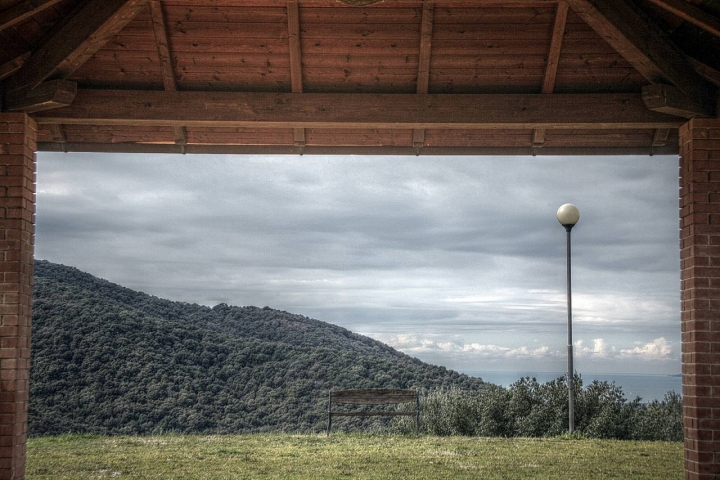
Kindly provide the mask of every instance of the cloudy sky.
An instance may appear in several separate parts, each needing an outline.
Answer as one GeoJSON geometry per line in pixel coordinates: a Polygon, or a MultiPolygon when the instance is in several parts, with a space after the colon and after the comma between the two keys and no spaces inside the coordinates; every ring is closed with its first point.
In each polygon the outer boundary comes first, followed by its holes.
{"type": "Polygon", "coordinates": [[[680,373],[680,360],[677,156],[631,157],[435,157],[136,155],[38,153],[36,257],[72,266],[122,285],[161,297],[195,303],[267,306],[333,323],[382,341],[424,361],[463,371],[565,371],[567,358],[565,231],[556,220],[557,207],[568,202],[578,205],[582,217],[573,231],[573,334],[576,369],[582,373],[680,373]]]}

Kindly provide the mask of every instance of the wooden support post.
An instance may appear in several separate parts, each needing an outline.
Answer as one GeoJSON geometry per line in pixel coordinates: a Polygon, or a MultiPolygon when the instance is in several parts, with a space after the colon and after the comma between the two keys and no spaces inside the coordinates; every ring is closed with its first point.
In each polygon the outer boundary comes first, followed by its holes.
{"type": "Polygon", "coordinates": [[[686,479],[708,480],[720,478],[720,422],[717,417],[720,410],[720,155],[720,119],[696,119],[691,120],[680,128],[680,211],[682,359],[684,410],[685,464],[686,479]]]}
{"type": "Polygon", "coordinates": [[[30,341],[34,252],[35,187],[36,164],[35,159],[37,125],[29,116],[23,113],[0,113],[0,479],[24,479],[25,467],[29,381],[30,341]]]}

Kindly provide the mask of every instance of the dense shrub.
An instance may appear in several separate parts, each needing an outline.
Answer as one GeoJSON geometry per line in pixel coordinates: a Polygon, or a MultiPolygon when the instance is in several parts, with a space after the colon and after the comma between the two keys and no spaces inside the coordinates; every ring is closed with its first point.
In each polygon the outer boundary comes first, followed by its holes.
{"type": "MultiPolygon", "coordinates": [[[[526,377],[518,380],[508,388],[488,384],[483,390],[476,392],[465,391],[457,388],[441,389],[429,392],[421,397],[421,427],[424,433],[443,436],[454,435],[522,437],[547,437],[565,434],[568,430],[568,399],[567,376],[542,384],[535,379],[526,377]]],[[[613,383],[595,381],[584,387],[581,376],[577,374],[574,380],[575,402],[575,433],[589,438],[682,441],[682,397],[674,392],[668,392],[662,401],[655,401],[645,404],[638,399],[627,401],[621,388],[613,383]]],[[[398,431],[410,433],[415,426],[407,420],[397,420],[393,427],[398,431]]]]}

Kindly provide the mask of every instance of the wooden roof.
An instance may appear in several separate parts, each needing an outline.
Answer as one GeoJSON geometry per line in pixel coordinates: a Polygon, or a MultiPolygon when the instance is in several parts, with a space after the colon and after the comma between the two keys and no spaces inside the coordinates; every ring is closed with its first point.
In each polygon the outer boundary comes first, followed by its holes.
{"type": "Polygon", "coordinates": [[[39,149],[54,151],[297,153],[495,154],[677,153],[677,128],[691,117],[716,115],[720,77],[720,0],[447,0],[443,1],[365,0],[0,0],[0,78],[3,94],[2,111],[27,111],[40,124],[39,149]]]}

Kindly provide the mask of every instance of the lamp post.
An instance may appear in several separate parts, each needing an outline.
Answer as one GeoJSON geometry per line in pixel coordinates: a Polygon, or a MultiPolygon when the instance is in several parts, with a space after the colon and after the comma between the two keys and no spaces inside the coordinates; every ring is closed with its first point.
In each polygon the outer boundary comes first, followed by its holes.
{"type": "Polygon", "coordinates": [[[567,244],[567,334],[568,364],[568,391],[569,413],[569,433],[574,434],[574,380],[573,357],[572,326],[572,309],[571,286],[571,230],[578,221],[580,217],[579,209],[573,204],[568,203],[561,206],[557,212],[557,219],[566,228],[567,244]]]}

